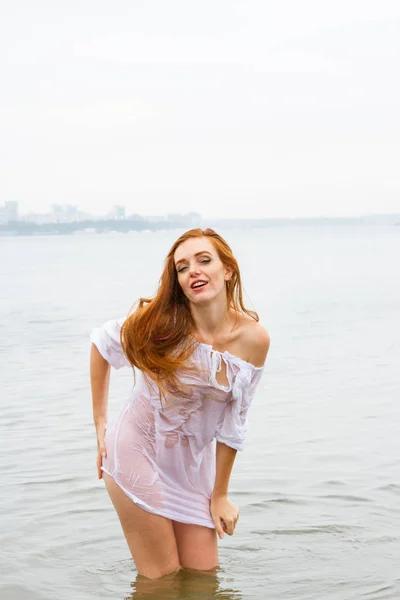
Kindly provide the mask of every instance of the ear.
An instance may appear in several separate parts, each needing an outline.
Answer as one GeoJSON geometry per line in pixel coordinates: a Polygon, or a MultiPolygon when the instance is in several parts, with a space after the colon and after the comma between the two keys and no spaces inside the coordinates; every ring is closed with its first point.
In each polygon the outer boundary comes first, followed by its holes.
{"type": "Polygon", "coordinates": [[[229,281],[231,278],[233,274],[233,269],[230,267],[225,267],[225,281],[229,281]]]}

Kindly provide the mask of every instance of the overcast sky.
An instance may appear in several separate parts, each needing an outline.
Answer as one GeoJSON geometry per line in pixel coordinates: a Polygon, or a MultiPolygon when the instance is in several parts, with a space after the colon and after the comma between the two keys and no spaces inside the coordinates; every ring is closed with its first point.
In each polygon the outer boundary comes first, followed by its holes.
{"type": "Polygon", "coordinates": [[[2,1],[0,12],[0,204],[7,200],[18,200],[21,212],[47,212],[51,203],[71,203],[98,215],[114,204],[125,204],[128,211],[148,215],[195,211],[204,215],[256,217],[327,215],[353,215],[369,213],[400,212],[400,2],[396,0],[242,0],[153,0],[71,0],[67,2],[22,0],[2,1]]]}

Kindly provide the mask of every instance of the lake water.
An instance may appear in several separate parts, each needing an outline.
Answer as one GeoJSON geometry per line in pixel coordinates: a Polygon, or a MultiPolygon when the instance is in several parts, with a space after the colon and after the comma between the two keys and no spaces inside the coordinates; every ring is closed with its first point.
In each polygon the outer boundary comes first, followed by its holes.
{"type": "MultiPolygon", "coordinates": [[[[0,238],[0,354],[1,358],[0,465],[3,483],[0,495],[0,600],[78,600],[158,598],[206,599],[387,600],[400,598],[400,276],[400,227],[341,227],[317,226],[222,231],[240,261],[248,306],[256,308],[272,339],[265,375],[249,415],[249,432],[245,451],[237,456],[229,493],[242,512],[235,535],[220,541],[220,568],[215,577],[185,574],[168,582],[150,584],[138,579],[113,508],[95,469],[96,440],[92,421],[88,369],[90,328],[108,319],[125,314],[139,296],[153,295],[168,248],[181,231],[21,238],[0,238]]],[[[114,414],[131,389],[131,375],[128,369],[112,373],[109,411],[114,414]]]]}

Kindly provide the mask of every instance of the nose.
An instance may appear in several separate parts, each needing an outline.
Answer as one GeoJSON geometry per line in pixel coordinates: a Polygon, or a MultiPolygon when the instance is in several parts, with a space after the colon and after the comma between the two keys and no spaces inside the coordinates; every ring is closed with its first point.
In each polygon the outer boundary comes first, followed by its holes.
{"type": "Polygon", "coordinates": [[[198,276],[199,272],[199,268],[197,264],[195,263],[189,265],[189,273],[191,277],[198,276]]]}

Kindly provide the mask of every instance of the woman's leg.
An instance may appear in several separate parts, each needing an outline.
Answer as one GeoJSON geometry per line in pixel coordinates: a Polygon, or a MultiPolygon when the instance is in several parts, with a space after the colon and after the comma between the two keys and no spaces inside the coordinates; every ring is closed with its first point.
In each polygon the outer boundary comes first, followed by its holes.
{"type": "Polygon", "coordinates": [[[179,556],[173,526],[171,520],[151,513],[139,507],[124,493],[111,476],[103,471],[103,476],[108,492],[118,515],[127,542],[138,572],[148,578],[155,579],[180,570],[179,556]]]}
{"type": "Polygon", "coordinates": [[[180,565],[186,568],[198,570],[207,571],[218,567],[218,555],[217,536],[215,530],[204,526],[180,523],[172,520],[178,550],[180,565]]]}

